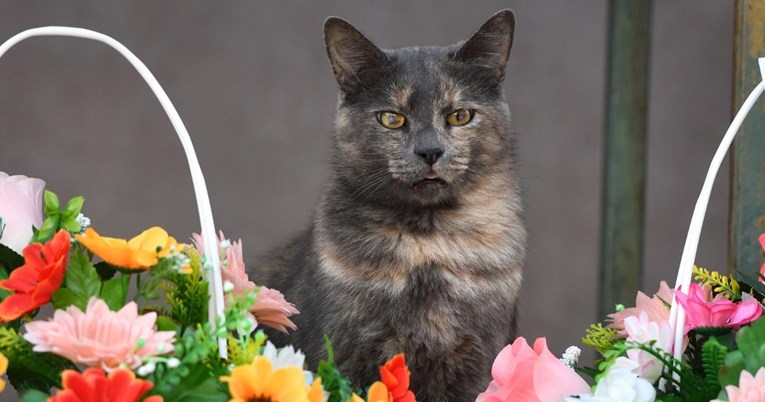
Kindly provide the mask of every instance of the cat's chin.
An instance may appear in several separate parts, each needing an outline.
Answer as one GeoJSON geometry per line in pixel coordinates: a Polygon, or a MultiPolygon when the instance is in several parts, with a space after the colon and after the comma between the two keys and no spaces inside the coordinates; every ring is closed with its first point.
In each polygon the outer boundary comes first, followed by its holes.
{"type": "Polygon", "coordinates": [[[436,177],[434,178],[428,178],[417,181],[412,184],[412,188],[416,190],[429,190],[436,189],[434,190],[445,188],[447,185],[446,181],[440,178],[436,177]]]}

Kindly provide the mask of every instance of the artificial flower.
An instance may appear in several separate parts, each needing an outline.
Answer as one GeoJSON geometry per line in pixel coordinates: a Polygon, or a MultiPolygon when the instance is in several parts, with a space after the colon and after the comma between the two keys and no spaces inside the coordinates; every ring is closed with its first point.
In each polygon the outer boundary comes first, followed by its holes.
{"type": "Polygon", "coordinates": [[[287,301],[282,293],[277,290],[265,287],[266,286],[260,286],[257,296],[257,300],[253,305],[251,309],[259,323],[276,329],[287,334],[289,328],[293,330],[298,328],[288,317],[300,313],[293,304],[287,301]]]}
{"type": "Polygon", "coordinates": [[[275,345],[269,341],[267,341],[262,353],[262,355],[270,360],[272,364],[272,368],[275,370],[281,368],[292,366],[303,368],[306,356],[299,350],[296,351],[292,345],[288,345],[278,350],[275,345]]]}
{"type": "Polygon", "coordinates": [[[36,243],[27,246],[23,251],[25,263],[13,271],[8,279],[0,281],[0,287],[13,292],[0,303],[0,322],[6,322],[14,320],[49,302],[53,293],[60,287],[67,265],[67,259],[70,246],[70,237],[67,231],[61,230],[50,240],[44,244],[36,243]]]}
{"type": "MultiPolygon", "coordinates": [[[[136,402],[154,386],[152,382],[136,378],[132,371],[125,369],[112,370],[107,376],[102,369],[90,368],[82,373],[73,370],[65,370],[62,375],[62,382],[63,388],[47,400],[51,402],[136,402]]],[[[163,398],[159,396],[151,396],[141,400],[145,402],[162,402],[163,398]]]]}
{"type": "Polygon", "coordinates": [[[415,402],[415,396],[409,388],[410,382],[410,371],[407,366],[404,354],[397,354],[380,367],[380,372],[381,380],[387,388],[392,398],[393,402],[415,402]]]}
{"type": "Polygon", "coordinates": [[[108,371],[124,365],[133,369],[140,366],[144,357],[165,354],[173,351],[174,331],[156,331],[155,324],[157,316],[155,312],[139,315],[136,303],[130,302],[116,312],[111,311],[103,300],[91,296],[85,313],[75,306],[70,306],[65,310],[56,310],[52,319],[48,321],[33,321],[26,325],[27,332],[22,336],[33,345],[36,352],[51,352],[62,356],[76,363],[91,366],[98,366],[108,371]]]}
{"type": "MultiPolygon", "coordinates": [[[[1,376],[5,374],[8,367],[8,360],[4,354],[0,353],[0,376],[1,376]]],[[[4,381],[0,379],[0,394],[5,388],[5,381],[4,381]]]]}
{"type": "Polygon", "coordinates": [[[661,281],[659,288],[655,295],[651,298],[642,292],[638,291],[635,303],[635,307],[627,308],[621,311],[608,316],[612,322],[607,328],[617,329],[619,335],[623,336],[627,335],[624,325],[624,320],[628,317],[633,316],[638,317],[641,312],[645,312],[650,320],[656,322],[660,322],[669,320],[669,312],[668,303],[671,303],[674,291],[668,285],[665,281],[661,281]]]}
{"type": "Polygon", "coordinates": [[[43,180],[20,175],[9,176],[7,173],[0,171],[0,215],[3,227],[0,227],[0,243],[21,254],[23,249],[28,245],[33,235],[33,227],[40,229],[43,221],[43,192],[46,184],[43,180]]]}
{"type": "MultiPolygon", "coordinates": [[[[658,323],[650,320],[646,312],[642,310],[639,317],[631,316],[626,318],[624,322],[628,335],[627,339],[633,341],[643,344],[648,344],[654,341],[654,347],[662,350],[668,353],[672,352],[672,347],[674,338],[672,328],[667,320],[658,323]]],[[[660,377],[664,366],[660,360],[646,351],[637,349],[632,349],[627,351],[628,358],[638,364],[637,373],[642,378],[653,384],[660,377]]]]}
{"type": "MultiPolygon", "coordinates": [[[[258,323],[271,327],[285,333],[290,329],[295,330],[296,326],[288,317],[300,313],[293,304],[288,302],[280,291],[261,286],[257,294],[257,300],[250,309],[258,323]]],[[[249,278],[246,273],[243,257],[241,240],[233,243],[226,239],[221,230],[219,234],[218,245],[221,262],[221,275],[224,282],[232,283],[234,296],[239,297],[258,288],[249,278]]],[[[204,250],[204,242],[201,236],[193,233],[192,238],[197,249],[204,250]]],[[[227,298],[225,302],[227,306],[231,301],[227,298]]]]}
{"type": "Polygon", "coordinates": [[[162,228],[158,227],[153,227],[146,230],[137,236],[127,241],[122,239],[103,237],[91,228],[87,228],[83,234],[74,235],[77,240],[95,254],[108,263],[120,267],[134,269],[146,269],[157,264],[158,259],[166,256],[173,251],[180,251],[182,246],[162,228]]]}
{"type": "Polygon", "coordinates": [[[367,397],[366,401],[362,398],[355,394],[352,395],[351,402],[393,402],[392,396],[389,392],[385,384],[379,381],[377,381],[371,385],[367,393],[367,397]]]}
{"type": "Polygon", "coordinates": [[[263,356],[256,356],[251,364],[233,367],[230,375],[221,377],[221,381],[228,383],[229,392],[232,397],[231,402],[242,402],[262,400],[273,402],[322,402],[323,396],[319,378],[314,382],[313,386],[307,386],[302,368],[293,366],[274,369],[269,359],[263,356]]]}
{"type": "Polygon", "coordinates": [[[656,391],[652,385],[644,379],[640,378],[635,372],[638,368],[636,364],[628,359],[623,357],[618,357],[615,365],[608,369],[607,373],[598,383],[593,394],[581,394],[577,397],[566,397],[565,402],[651,402],[655,401],[656,395],[656,391]]]}
{"type": "MultiPolygon", "coordinates": [[[[765,400],[765,367],[760,367],[755,376],[743,369],[740,374],[740,378],[738,386],[730,385],[725,387],[729,402],[761,402],[765,400]]],[[[717,399],[710,402],[724,402],[718,399],[717,399]]]]}
{"type": "Polygon", "coordinates": [[[712,298],[711,289],[707,286],[701,286],[692,282],[687,295],[681,292],[676,293],[677,301],[685,308],[686,315],[685,332],[698,327],[727,327],[736,328],[756,320],[762,313],[762,307],[756,300],[750,299],[735,303],[721,296],[712,298]]]}
{"type": "Polygon", "coordinates": [[[547,402],[562,401],[565,396],[588,392],[590,388],[586,382],[574,371],[561,362],[548,350],[545,338],[538,338],[534,343],[533,350],[523,337],[519,337],[514,342],[503,349],[495,359],[492,369],[493,380],[489,385],[487,390],[478,396],[477,402],[511,402],[515,401],[534,402],[547,402]]]}

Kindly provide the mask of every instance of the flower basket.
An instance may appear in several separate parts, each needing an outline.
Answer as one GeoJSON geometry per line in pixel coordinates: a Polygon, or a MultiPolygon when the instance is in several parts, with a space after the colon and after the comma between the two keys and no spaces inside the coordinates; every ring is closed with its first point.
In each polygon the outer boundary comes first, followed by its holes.
{"type": "MultiPolygon", "coordinates": [[[[200,235],[193,234],[193,244],[181,244],[161,228],[155,226],[128,240],[101,236],[82,213],[83,197],[76,197],[64,204],[38,179],[0,172],[0,373],[5,373],[23,401],[223,401],[227,400],[322,401],[414,401],[404,356],[399,354],[380,368],[382,380],[363,390],[354,390],[335,365],[331,345],[327,339],[328,359],[321,362],[316,373],[304,371],[304,355],[289,346],[278,350],[257,326],[264,325],[285,332],[296,327],[288,317],[299,312],[277,290],[255,285],[245,274],[241,240],[235,243],[216,233],[206,184],[190,138],[180,117],[164,90],[144,64],[129,50],[111,37],[86,29],[67,27],[42,27],[21,32],[0,45],[0,57],[19,42],[34,36],[65,36],[95,40],[110,46],[124,56],[145,80],[168,115],[186,153],[192,177],[200,221],[200,235]],[[37,314],[46,305],[54,309],[53,317],[45,319],[37,314]]],[[[0,392],[6,384],[0,379],[0,392]]]]}

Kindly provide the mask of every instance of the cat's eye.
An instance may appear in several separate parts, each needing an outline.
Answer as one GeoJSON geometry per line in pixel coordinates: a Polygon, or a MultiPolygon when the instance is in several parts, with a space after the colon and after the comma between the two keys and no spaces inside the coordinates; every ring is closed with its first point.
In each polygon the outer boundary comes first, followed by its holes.
{"type": "Polygon", "coordinates": [[[474,111],[467,109],[459,109],[447,115],[446,122],[451,126],[462,126],[470,122],[474,115],[474,111]]]}
{"type": "Polygon", "coordinates": [[[377,116],[379,123],[385,127],[391,129],[397,129],[403,126],[406,122],[406,117],[400,114],[393,112],[380,112],[377,116]]]}

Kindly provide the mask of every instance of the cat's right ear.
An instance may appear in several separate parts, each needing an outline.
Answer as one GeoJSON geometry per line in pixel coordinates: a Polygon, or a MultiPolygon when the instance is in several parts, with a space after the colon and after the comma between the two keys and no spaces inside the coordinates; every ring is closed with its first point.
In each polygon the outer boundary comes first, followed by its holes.
{"type": "Polygon", "coordinates": [[[352,93],[358,83],[358,77],[363,71],[379,65],[387,58],[385,54],[362,34],[352,25],[343,19],[336,17],[329,17],[324,24],[324,37],[328,54],[333,71],[341,90],[345,94],[352,93]]]}

